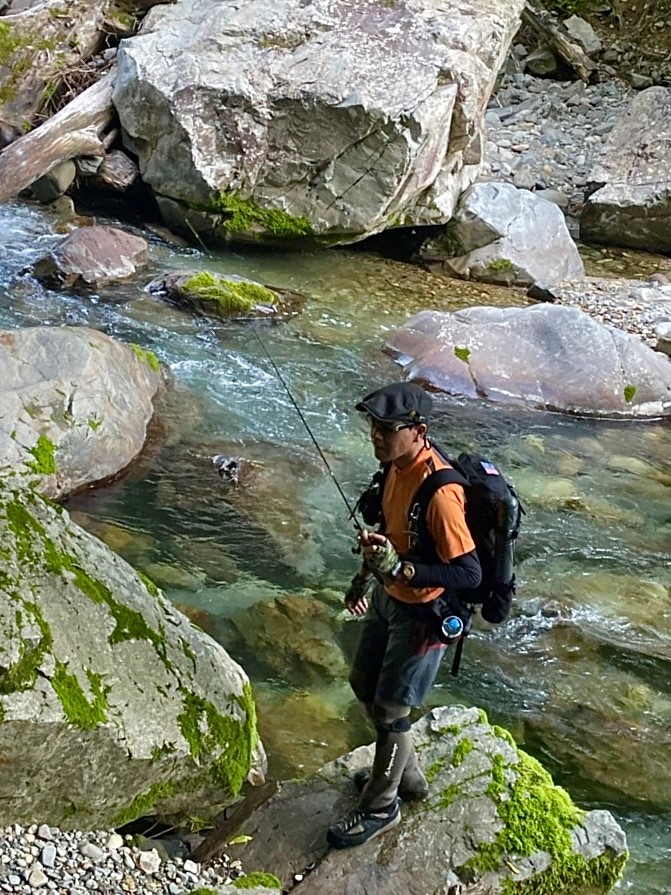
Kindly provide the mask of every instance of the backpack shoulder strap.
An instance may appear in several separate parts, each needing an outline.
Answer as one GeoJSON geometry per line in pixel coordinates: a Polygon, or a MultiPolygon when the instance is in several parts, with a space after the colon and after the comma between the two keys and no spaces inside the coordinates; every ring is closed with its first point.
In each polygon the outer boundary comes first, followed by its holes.
{"type": "Polygon", "coordinates": [[[411,530],[418,530],[423,523],[429,503],[437,490],[448,484],[459,484],[465,487],[469,486],[468,480],[456,468],[443,468],[434,471],[421,483],[414,496],[411,504],[409,521],[411,530]]]}
{"type": "MultiPolygon", "coordinates": [[[[421,483],[414,496],[410,506],[408,524],[411,541],[423,556],[428,557],[423,561],[437,561],[437,554],[426,524],[426,513],[430,502],[437,490],[448,484],[458,484],[468,488],[469,483],[467,478],[454,468],[443,468],[434,471],[421,483]]],[[[450,458],[444,457],[449,462],[450,458]]]]}

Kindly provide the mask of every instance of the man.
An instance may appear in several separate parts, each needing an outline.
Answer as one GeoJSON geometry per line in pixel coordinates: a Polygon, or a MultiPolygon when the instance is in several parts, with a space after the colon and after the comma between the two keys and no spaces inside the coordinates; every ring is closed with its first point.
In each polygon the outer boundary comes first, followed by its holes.
{"type": "Polygon", "coordinates": [[[328,830],[327,838],[332,847],[341,848],[358,845],[397,825],[400,821],[399,796],[404,800],[426,797],[429,787],[418,765],[412,744],[409,715],[412,707],[421,705],[435,678],[446,645],[438,638],[439,621],[432,611],[432,602],[458,589],[477,586],[482,576],[475,546],[465,520],[465,495],[462,485],[446,484],[434,494],[427,509],[426,522],[433,547],[432,555],[418,555],[410,537],[408,514],[419,486],[432,471],[450,466],[427,438],[431,399],[421,387],[410,383],[393,383],[366,396],[355,408],[368,416],[375,457],[389,468],[381,494],[383,530],[379,532],[364,531],[359,535],[364,561],[363,570],[354,578],[345,598],[347,608],[355,616],[366,615],[349,682],[378,731],[372,770],[357,776],[364,787],[356,810],[328,830]],[[376,579],[369,607],[367,581],[372,574],[376,579]]]}

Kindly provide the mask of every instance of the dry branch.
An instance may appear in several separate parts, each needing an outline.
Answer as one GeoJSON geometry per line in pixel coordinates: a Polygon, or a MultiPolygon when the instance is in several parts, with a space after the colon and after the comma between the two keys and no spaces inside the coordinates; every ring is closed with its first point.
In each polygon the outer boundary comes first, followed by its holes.
{"type": "Polygon", "coordinates": [[[585,53],[581,47],[571,41],[567,32],[552,14],[545,10],[541,9],[537,3],[528,0],[522,15],[522,22],[538,34],[576,73],[583,81],[588,82],[592,79],[597,66],[585,53]]]}
{"type": "Polygon", "coordinates": [[[115,67],[73,100],[64,108],[35,130],[17,139],[0,153],[0,202],[5,202],[15,197],[58,163],[80,156],[105,156],[104,133],[111,125],[115,115],[112,100],[112,90],[116,73],[115,67]]]}

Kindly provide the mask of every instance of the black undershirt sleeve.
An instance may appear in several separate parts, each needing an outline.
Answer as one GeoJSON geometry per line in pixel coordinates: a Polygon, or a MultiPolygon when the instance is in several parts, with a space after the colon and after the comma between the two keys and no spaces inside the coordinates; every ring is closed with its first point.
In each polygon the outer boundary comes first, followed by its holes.
{"type": "Polygon", "coordinates": [[[475,550],[452,559],[449,563],[444,563],[432,565],[412,562],[415,567],[415,574],[409,584],[412,588],[435,587],[441,587],[456,590],[476,587],[480,584],[482,575],[479,561],[475,550]]]}

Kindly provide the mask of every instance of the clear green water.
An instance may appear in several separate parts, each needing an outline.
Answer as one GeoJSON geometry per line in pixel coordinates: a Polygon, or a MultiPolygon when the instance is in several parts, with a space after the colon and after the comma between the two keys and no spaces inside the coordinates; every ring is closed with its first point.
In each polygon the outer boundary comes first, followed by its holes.
{"type": "MultiPolygon", "coordinates": [[[[59,238],[47,213],[18,205],[0,207],[0,326],[85,324],[152,349],[172,369],[176,387],[162,409],[161,422],[139,464],[120,482],[74,497],[67,505],[76,518],[162,585],[166,593],[242,662],[255,684],[272,771],[283,776],[307,773],[350,746],[372,739],[352,701],[340,664],[352,648],[357,626],[342,619],[336,603],[357,565],[346,507],[268,359],[267,351],[283,374],[351,504],[375,467],[353,404],[366,392],[400,374],[380,350],[386,335],[416,310],[501,300],[501,292],[443,281],[414,268],[353,251],[300,256],[231,252],[211,257],[152,241],[150,269],[136,282],[89,297],[46,292],[18,272],[59,238]],[[256,326],[198,320],[142,291],[144,283],[171,267],[236,273],[306,294],[305,311],[287,324],[256,326]],[[273,616],[268,638],[255,646],[252,635],[262,622],[267,601],[295,594],[299,608],[287,629],[273,616]],[[210,459],[216,452],[249,460],[249,476],[236,488],[220,481],[210,459]],[[321,639],[299,662],[289,658],[297,645],[308,650],[318,633],[321,639]]],[[[519,595],[513,620],[497,629],[481,624],[467,644],[459,677],[453,679],[446,662],[430,700],[479,705],[543,762],[582,806],[612,809],[628,833],[632,856],[620,888],[638,895],[671,893],[671,428],[668,422],[634,423],[583,420],[436,397],[435,435],[454,450],[481,448],[503,464],[528,509],[519,552],[519,595]]]]}

